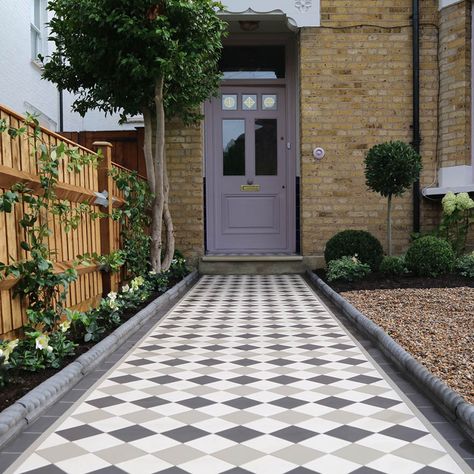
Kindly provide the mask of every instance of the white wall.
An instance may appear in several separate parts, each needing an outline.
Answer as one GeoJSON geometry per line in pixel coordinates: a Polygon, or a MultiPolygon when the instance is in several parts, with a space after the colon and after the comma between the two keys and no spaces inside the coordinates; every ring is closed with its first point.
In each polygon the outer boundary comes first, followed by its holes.
{"type": "Polygon", "coordinates": [[[65,92],[63,101],[64,105],[64,131],[100,131],[123,130],[134,130],[136,126],[141,126],[141,123],[135,124],[137,123],[119,125],[118,122],[120,118],[118,114],[105,116],[103,112],[96,110],[89,112],[83,119],[79,114],[71,112],[71,107],[74,97],[72,94],[65,92]]]}
{"type": "Polygon", "coordinates": [[[463,0],[439,0],[439,8],[440,10],[446,7],[456,3],[459,3],[463,0]]]}
{"type": "MultiPolygon", "coordinates": [[[[0,103],[9,107],[21,114],[28,112],[40,114],[40,123],[50,129],[59,130],[59,96],[56,86],[40,78],[42,70],[36,63],[32,61],[30,24],[32,19],[32,0],[0,0],[0,103]]],[[[64,93],[64,131],[122,130],[131,129],[141,124],[127,124],[122,126],[118,125],[119,115],[105,117],[102,112],[96,111],[88,113],[84,119],[79,114],[71,112],[72,94],[64,93]]],[[[45,56],[52,45],[46,42],[47,35],[45,31],[43,44],[45,56]]],[[[44,23],[48,20],[43,17],[44,23]]]]}
{"type": "Polygon", "coordinates": [[[41,70],[31,59],[31,35],[30,31],[31,15],[31,0],[0,0],[0,103],[5,104],[19,113],[34,112],[43,114],[40,121],[50,128],[56,129],[58,122],[58,95],[55,86],[41,79],[41,70]]]}

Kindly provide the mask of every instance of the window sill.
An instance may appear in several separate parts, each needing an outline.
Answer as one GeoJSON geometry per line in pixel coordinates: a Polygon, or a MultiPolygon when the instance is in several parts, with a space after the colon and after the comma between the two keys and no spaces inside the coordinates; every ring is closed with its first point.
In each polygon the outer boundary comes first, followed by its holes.
{"type": "Polygon", "coordinates": [[[423,196],[443,196],[449,192],[452,192],[456,194],[461,192],[470,193],[474,193],[474,182],[473,184],[454,186],[439,187],[425,188],[422,191],[423,196]]]}
{"type": "Polygon", "coordinates": [[[44,67],[42,62],[38,60],[34,59],[32,59],[31,62],[31,64],[37,68],[42,72],[44,71],[44,67]]]}

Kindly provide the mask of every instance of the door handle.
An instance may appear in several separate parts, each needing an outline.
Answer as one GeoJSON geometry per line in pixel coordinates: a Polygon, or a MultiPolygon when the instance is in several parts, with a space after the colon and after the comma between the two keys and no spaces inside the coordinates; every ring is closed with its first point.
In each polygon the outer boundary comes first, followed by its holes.
{"type": "Polygon", "coordinates": [[[248,185],[252,185],[254,181],[252,180],[254,179],[249,179],[251,178],[247,179],[247,183],[248,185]]]}

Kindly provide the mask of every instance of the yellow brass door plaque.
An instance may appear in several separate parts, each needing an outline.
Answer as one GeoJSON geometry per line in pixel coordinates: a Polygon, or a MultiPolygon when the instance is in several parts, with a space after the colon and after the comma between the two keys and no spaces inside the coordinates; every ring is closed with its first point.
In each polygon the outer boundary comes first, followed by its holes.
{"type": "Polygon", "coordinates": [[[260,192],[260,185],[241,185],[240,189],[241,189],[242,192],[260,192]]]}

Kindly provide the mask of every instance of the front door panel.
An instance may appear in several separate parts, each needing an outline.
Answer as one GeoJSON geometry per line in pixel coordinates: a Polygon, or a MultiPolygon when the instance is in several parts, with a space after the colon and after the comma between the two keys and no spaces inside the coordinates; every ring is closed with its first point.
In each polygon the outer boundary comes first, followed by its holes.
{"type": "Polygon", "coordinates": [[[212,192],[208,193],[208,206],[213,206],[212,212],[208,213],[208,242],[210,251],[227,253],[236,252],[291,252],[288,225],[288,176],[285,97],[284,88],[252,87],[223,87],[221,96],[212,102],[212,156],[208,158],[208,176],[212,181],[211,186],[212,192]]]}

